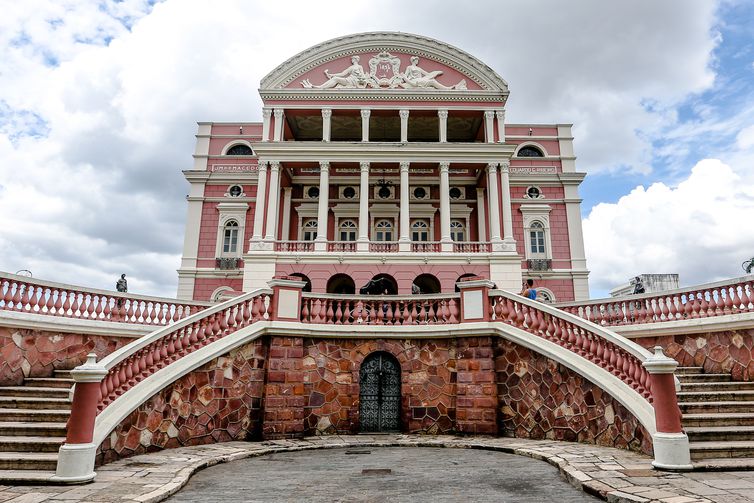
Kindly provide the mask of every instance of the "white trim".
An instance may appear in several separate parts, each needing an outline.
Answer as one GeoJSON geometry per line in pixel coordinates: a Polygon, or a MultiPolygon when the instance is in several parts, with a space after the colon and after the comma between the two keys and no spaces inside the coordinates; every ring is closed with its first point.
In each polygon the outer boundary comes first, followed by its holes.
{"type": "Polygon", "coordinates": [[[544,204],[520,204],[519,211],[523,214],[522,222],[524,234],[525,254],[525,259],[538,259],[543,258],[548,259],[552,259],[552,243],[549,216],[551,210],[551,206],[544,204]],[[531,227],[534,222],[540,222],[543,227],[545,243],[545,255],[534,254],[531,250],[530,233],[531,227]]]}
{"type": "Polygon", "coordinates": [[[240,258],[243,253],[245,234],[245,227],[246,217],[249,207],[249,203],[239,202],[225,202],[217,204],[217,209],[219,213],[217,230],[215,258],[228,257],[236,257],[240,258]],[[224,252],[224,240],[225,226],[232,220],[238,224],[238,233],[235,252],[224,252]]]}
{"type": "Polygon", "coordinates": [[[153,331],[156,326],[149,325],[90,320],[52,316],[34,313],[18,312],[0,310],[0,326],[4,327],[79,334],[113,337],[138,338],[153,331]]]}

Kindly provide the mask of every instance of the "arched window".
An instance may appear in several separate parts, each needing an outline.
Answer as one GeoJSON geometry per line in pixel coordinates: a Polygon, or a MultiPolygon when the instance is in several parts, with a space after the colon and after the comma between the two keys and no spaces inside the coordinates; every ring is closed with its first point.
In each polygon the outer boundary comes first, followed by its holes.
{"type": "Polygon", "coordinates": [[[451,239],[457,242],[461,242],[465,241],[465,226],[463,222],[459,220],[453,220],[450,225],[450,229],[451,239]]]}
{"type": "Polygon", "coordinates": [[[532,257],[543,257],[546,255],[545,238],[545,230],[543,224],[539,221],[533,221],[530,226],[529,233],[529,249],[532,257]]]}
{"type": "Polygon", "coordinates": [[[253,150],[248,146],[243,144],[239,144],[231,147],[226,153],[226,155],[238,156],[247,155],[253,155],[253,150]]]}
{"type": "Polygon", "coordinates": [[[417,242],[424,242],[429,241],[429,226],[425,221],[421,220],[416,220],[412,225],[412,241],[417,242]]]}
{"type": "Polygon", "coordinates": [[[536,288],[537,296],[536,300],[545,303],[551,304],[555,301],[555,297],[550,291],[543,288],[536,288]]]}
{"type": "Polygon", "coordinates": [[[414,279],[412,286],[412,293],[427,294],[435,294],[441,292],[441,282],[433,275],[425,273],[418,276],[414,279]]]}
{"type": "Polygon", "coordinates": [[[357,231],[357,227],[356,223],[352,220],[343,220],[340,224],[339,241],[356,241],[357,231]]]}
{"type": "Polygon", "coordinates": [[[317,219],[310,219],[305,221],[303,225],[302,240],[305,241],[312,241],[316,239],[317,235],[317,219]]]}
{"type": "Polygon", "coordinates": [[[528,145],[519,150],[517,153],[517,157],[545,157],[542,151],[536,147],[528,145]]]}
{"type": "Polygon", "coordinates": [[[347,274],[340,273],[334,275],[328,280],[326,288],[326,293],[354,295],[355,291],[355,285],[353,279],[347,274]]]}
{"type": "Polygon", "coordinates": [[[224,225],[223,242],[223,253],[233,254],[237,252],[238,246],[238,242],[239,224],[234,220],[230,220],[224,225]]]}
{"type": "Polygon", "coordinates": [[[393,225],[392,221],[388,220],[379,220],[375,226],[375,241],[393,241],[393,225]]]}

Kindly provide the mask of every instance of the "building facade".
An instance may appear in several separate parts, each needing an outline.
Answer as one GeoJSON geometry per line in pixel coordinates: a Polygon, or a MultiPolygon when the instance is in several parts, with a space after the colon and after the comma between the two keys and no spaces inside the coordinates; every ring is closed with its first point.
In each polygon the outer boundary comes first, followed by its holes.
{"type": "Polygon", "coordinates": [[[223,293],[264,287],[275,275],[301,277],[312,292],[353,294],[363,287],[371,293],[403,294],[453,292],[460,277],[487,277],[501,289],[518,290],[525,278],[534,278],[542,301],[587,300],[588,292],[578,189],[585,175],[576,170],[571,124],[507,124],[508,83],[478,59],[441,41],[403,33],[376,32],[346,36],[319,44],[285,61],[262,80],[259,91],[263,102],[262,122],[199,123],[193,169],[183,171],[190,185],[185,242],[179,276],[178,298],[216,301],[223,293]]]}

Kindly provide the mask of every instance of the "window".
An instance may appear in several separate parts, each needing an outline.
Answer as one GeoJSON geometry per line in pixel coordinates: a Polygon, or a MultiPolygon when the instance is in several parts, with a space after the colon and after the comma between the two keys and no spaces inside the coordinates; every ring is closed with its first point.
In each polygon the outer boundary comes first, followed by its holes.
{"type": "Polygon", "coordinates": [[[347,199],[352,199],[356,197],[356,190],[352,187],[345,187],[342,193],[344,198],[347,199]]]}
{"type": "Polygon", "coordinates": [[[384,242],[393,240],[393,226],[392,221],[388,220],[380,220],[376,223],[375,230],[375,241],[382,241],[384,242]]]}
{"type": "Polygon", "coordinates": [[[457,242],[461,242],[465,241],[465,227],[463,223],[459,220],[453,220],[450,225],[450,229],[451,239],[457,242]]]}
{"type": "Polygon", "coordinates": [[[305,221],[303,225],[302,240],[305,241],[312,241],[316,239],[317,235],[317,219],[310,219],[305,221]]]}
{"type": "Polygon", "coordinates": [[[545,157],[541,150],[536,147],[532,146],[526,146],[518,150],[517,157],[545,157]]]}
{"type": "Polygon", "coordinates": [[[312,186],[308,188],[306,192],[306,196],[310,199],[317,199],[319,196],[319,188],[315,186],[312,186]]]}
{"type": "Polygon", "coordinates": [[[554,302],[554,295],[550,291],[543,288],[537,288],[537,300],[544,303],[551,304],[554,302]]]}
{"type": "Polygon", "coordinates": [[[429,226],[425,221],[421,220],[416,220],[412,225],[412,241],[417,242],[425,242],[429,241],[429,226]]]}
{"type": "Polygon", "coordinates": [[[238,247],[238,238],[239,228],[238,223],[234,220],[230,220],[224,225],[223,242],[223,253],[228,254],[236,254],[238,247]]]}
{"type": "Polygon", "coordinates": [[[239,197],[243,194],[243,190],[241,186],[239,185],[234,185],[229,188],[228,193],[231,197],[239,197]]]}
{"type": "Polygon", "coordinates": [[[456,187],[452,187],[449,191],[449,195],[450,199],[457,200],[462,198],[463,194],[460,188],[456,187]]]}
{"type": "Polygon", "coordinates": [[[339,241],[356,241],[357,231],[357,226],[353,220],[345,220],[340,223],[339,241]]]}
{"type": "Polygon", "coordinates": [[[532,199],[539,199],[541,196],[541,191],[539,187],[533,186],[531,186],[526,189],[526,197],[532,199]]]}
{"type": "Polygon", "coordinates": [[[529,243],[531,256],[546,256],[545,239],[545,231],[542,223],[538,221],[531,222],[531,224],[529,231],[529,243]]]}
{"type": "Polygon", "coordinates": [[[248,146],[243,144],[239,144],[231,147],[226,153],[226,155],[238,156],[245,155],[253,155],[253,150],[248,146]]]}

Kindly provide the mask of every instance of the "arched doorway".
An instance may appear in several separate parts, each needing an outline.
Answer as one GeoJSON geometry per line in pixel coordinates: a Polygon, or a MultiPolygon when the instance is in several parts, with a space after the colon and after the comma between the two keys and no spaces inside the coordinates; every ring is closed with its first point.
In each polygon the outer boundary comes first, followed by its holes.
{"type": "Polygon", "coordinates": [[[326,291],[327,293],[336,294],[344,294],[353,295],[355,292],[355,285],[353,279],[346,274],[339,273],[333,276],[328,281],[326,291]]]}
{"type": "Polygon", "coordinates": [[[401,390],[400,365],[394,356],[386,352],[373,352],[365,358],[361,366],[359,374],[360,394],[360,426],[362,432],[396,432],[400,430],[401,390]]]}
{"type": "Polygon", "coordinates": [[[425,273],[418,276],[414,279],[413,284],[419,289],[419,293],[424,294],[432,294],[441,293],[441,284],[439,280],[433,275],[425,273]]]}
{"type": "Polygon", "coordinates": [[[292,273],[288,275],[290,276],[299,279],[300,281],[304,281],[306,284],[303,288],[302,292],[311,292],[311,282],[309,278],[304,274],[300,273],[292,273]]]}

